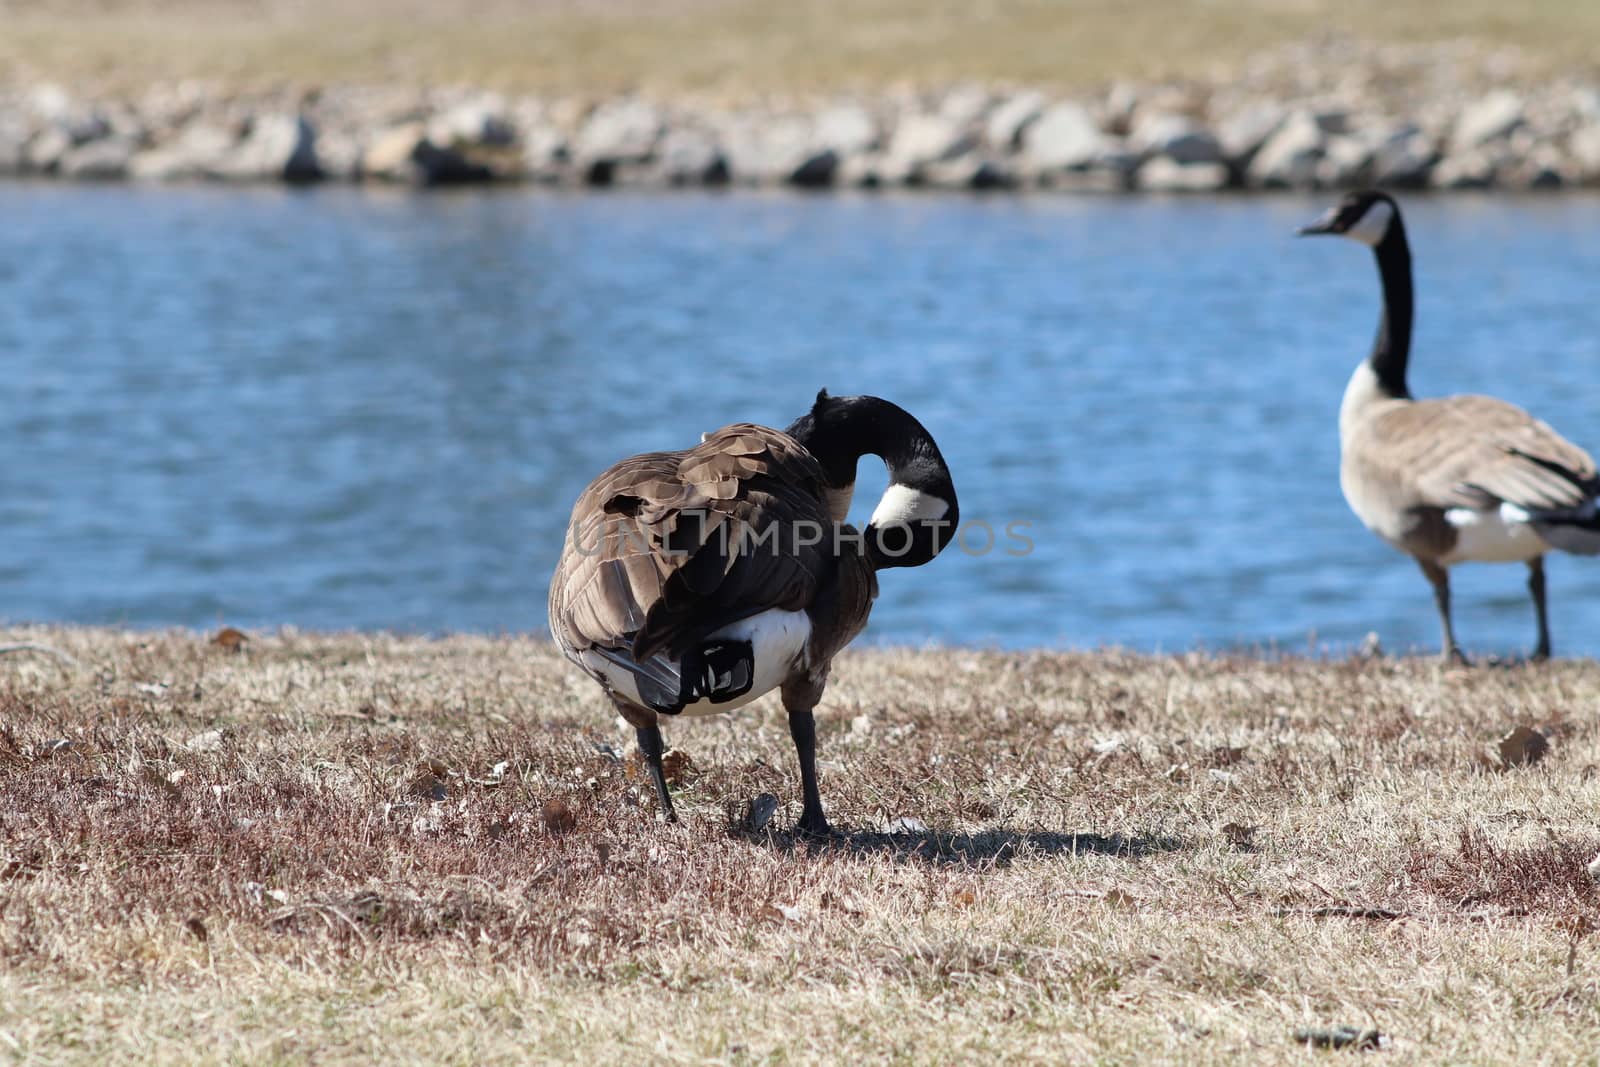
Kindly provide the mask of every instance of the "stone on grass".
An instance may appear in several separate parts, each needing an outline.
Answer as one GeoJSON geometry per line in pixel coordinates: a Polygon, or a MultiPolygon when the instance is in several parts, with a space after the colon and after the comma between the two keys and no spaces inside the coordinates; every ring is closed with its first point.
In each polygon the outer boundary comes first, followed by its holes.
{"type": "Polygon", "coordinates": [[[1084,106],[1071,102],[1060,102],[1050,107],[1028,126],[1023,136],[1024,153],[1029,164],[1040,172],[1089,167],[1105,151],[1107,139],[1084,106]]]}
{"type": "Polygon", "coordinates": [[[1138,170],[1135,179],[1136,188],[1153,192],[1214,192],[1226,188],[1230,181],[1230,170],[1226,164],[1219,162],[1182,163],[1168,156],[1156,156],[1145,162],[1138,170]]]}
{"type": "Polygon", "coordinates": [[[301,182],[312,181],[322,176],[317,157],[315,131],[308,120],[298,115],[279,113],[261,115],[254,119],[246,136],[211,168],[211,175],[225,180],[240,181],[278,181],[301,182]]]}
{"type": "Polygon", "coordinates": [[[114,136],[97,140],[75,147],[62,156],[59,163],[59,173],[64,177],[79,180],[118,180],[127,177],[130,162],[138,146],[132,139],[114,136]]]}
{"type": "Polygon", "coordinates": [[[1290,116],[1256,153],[1245,170],[1249,185],[1264,188],[1313,188],[1316,183],[1318,165],[1323,157],[1328,136],[1311,113],[1299,111],[1290,116]]]}
{"type": "Polygon", "coordinates": [[[1037,91],[1028,90],[1014,94],[998,105],[989,115],[984,125],[984,139],[991,148],[1007,152],[1014,151],[1021,147],[1024,130],[1042,114],[1046,100],[1043,94],[1037,91]]]}
{"type": "Polygon", "coordinates": [[[1509,90],[1497,90],[1463,109],[1456,122],[1452,138],[1452,147],[1457,150],[1476,148],[1508,137],[1526,123],[1526,104],[1521,95],[1509,90]]]}

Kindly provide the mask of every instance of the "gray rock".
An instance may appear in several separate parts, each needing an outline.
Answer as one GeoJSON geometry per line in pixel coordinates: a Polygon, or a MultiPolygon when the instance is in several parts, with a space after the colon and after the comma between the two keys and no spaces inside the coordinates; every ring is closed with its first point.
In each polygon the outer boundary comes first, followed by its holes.
{"type": "Polygon", "coordinates": [[[185,180],[205,177],[228,156],[237,140],[231,131],[213,123],[198,120],[185,127],[174,141],[137,154],[128,163],[128,176],[142,180],[162,181],[185,180]]]}
{"type": "Polygon", "coordinates": [[[1525,154],[1519,154],[1511,166],[1500,171],[1496,176],[1497,184],[1508,188],[1538,191],[1553,190],[1580,184],[1582,177],[1582,168],[1573,160],[1563,155],[1553,144],[1541,143],[1525,154]]]}
{"type": "Polygon", "coordinates": [[[1371,142],[1358,136],[1330,136],[1325,145],[1323,155],[1316,165],[1316,185],[1320,188],[1351,188],[1371,184],[1372,166],[1375,150],[1371,142]]]}
{"type": "Polygon", "coordinates": [[[34,132],[28,124],[19,116],[0,113],[0,175],[12,175],[20,173],[26,166],[26,147],[34,132]]]}
{"type": "Polygon", "coordinates": [[[1246,169],[1246,179],[1251,186],[1263,188],[1312,188],[1316,185],[1318,165],[1323,157],[1328,137],[1312,114],[1304,110],[1292,114],[1254,155],[1246,169]]]}
{"type": "Polygon", "coordinates": [[[1138,169],[1135,179],[1136,188],[1153,192],[1214,192],[1225,188],[1229,185],[1231,174],[1227,165],[1218,161],[1206,161],[1183,163],[1165,155],[1152,157],[1138,169]]]}
{"type": "Polygon", "coordinates": [[[1226,158],[1237,167],[1246,168],[1257,152],[1283,125],[1290,115],[1289,111],[1277,103],[1262,103],[1249,106],[1226,117],[1216,127],[1219,144],[1226,158]]]}
{"type": "Polygon", "coordinates": [[[468,147],[509,147],[517,142],[516,129],[504,100],[496,95],[485,95],[456,105],[436,116],[428,125],[429,139],[434,143],[455,148],[468,147]]]}
{"type": "Polygon", "coordinates": [[[1600,123],[1600,87],[1585,86],[1572,91],[1569,103],[1570,110],[1579,119],[1581,124],[1600,123]]]}
{"type": "Polygon", "coordinates": [[[1371,183],[1381,186],[1399,188],[1418,188],[1426,185],[1438,155],[1433,138],[1417,127],[1407,124],[1392,131],[1379,142],[1374,149],[1371,172],[1371,183]]]}
{"type": "Polygon", "coordinates": [[[787,181],[815,153],[813,124],[804,117],[795,115],[773,116],[747,114],[731,117],[717,132],[734,182],[746,184],[775,184],[787,181]]]}
{"type": "Polygon", "coordinates": [[[365,148],[359,135],[350,129],[322,127],[316,130],[315,151],[316,162],[322,178],[337,181],[353,182],[361,179],[365,148]]]}
{"type": "Polygon", "coordinates": [[[1340,107],[1320,106],[1309,112],[1320,130],[1329,135],[1344,135],[1351,131],[1351,116],[1347,109],[1340,107]]]}
{"type": "Polygon", "coordinates": [[[1429,176],[1429,183],[1432,187],[1444,189],[1484,189],[1493,185],[1502,164],[1502,154],[1486,146],[1448,154],[1436,164],[1429,176]]]}
{"type": "Polygon", "coordinates": [[[1569,142],[1569,150],[1581,181],[1588,183],[1600,183],[1600,120],[1595,123],[1582,127],[1573,134],[1569,142]]]}
{"type": "Polygon", "coordinates": [[[964,128],[976,126],[984,114],[990,109],[992,102],[991,94],[979,85],[957,85],[942,97],[937,110],[938,115],[964,128]]]}
{"type": "Polygon", "coordinates": [[[839,155],[831,149],[825,149],[804,159],[787,177],[787,183],[804,188],[819,188],[832,185],[839,166],[839,155]]]}
{"type": "Polygon", "coordinates": [[[919,176],[921,183],[932,188],[985,191],[1012,187],[1016,179],[1010,168],[1000,161],[986,158],[976,153],[970,153],[958,158],[928,165],[919,176]]]}
{"type": "Polygon", "coordinates": [[[989,115],[984,125],[984,140],[990,147],[1005,152],[1015,151],[1021,146],[1024,130],[1042,114],[1046,101],[1042,93],[1030,90],[1014,94],[997,106],[989,115]]]}
{"type": "Polygon", "coordinates": [[[871,150],[879,143],[878,125],[866,107],[853,103],[841,103],[824,108],[816,117],[814,129],[814,144],[817,149],[833,151],[842,157],[871,150]]]}
{"type": "Polygon", "coordinates": [[[56,170],[61,160],[74,146],[74,141],[63,125],[52,123],[33,137],[25,147],[23,155],[24,169],[38,173],[51,173],[56,170]]]}
{"type": "Polygon", "coordinates": [[[658,146],[659,167],[667,182],[676,185],[711,185],[727,183],[729,176],[728,163],[712,135],[707,131],[693,127],[679,125],[669,129],[658,146]]]}
{"type": "Polygon", "coordinates": [[[910,176],[910,168],[904,161],[891,159],[882,152],[872,152],[856,156],[847,157],[842,161],[836,177],[836,183],[845,187],[873,189],[906,184],[910,176]]]}
{"type": "Polygon", "coordinates": [[[666,125],[659,110],[647,101],[630,97],[605,103],[596,108],[579,130],[573,144],[573,154],[580,168],[590,168],[597,165],[637,162],[651,158],[666,125]]]}
{"type": "Polygon", "coordinates": [[[127,177],[130,162],[138,146],[131,138],[113,136],[92,141],[73,148],[64,154],[59,161],[58,170],[63,177],[79,180],[118,180],[127,177]]]}
{"type": "Polygon", "coordinates": [[[1457,120],[1452,138],[1452,150],[1475,148],[1507,137],[1526,123],[1526,105],[1521,95],[1509,90],[1497,90],[1463,109],[1457,120]]]}
{"type": "Polygon", "coordinates": [[[398,180],[408,177],[411,160],[419,145],[426,141],[427,136],[425,128],[421,123],[411,122],[378,133],[365,148],[360,169],[365,176],[383,179],[398,180]]]}
{"type": "Polygon", "coordinates": [[[1166,157],[1179,164],[1219,163],[1224,159],[1221,145],[1216,137],[1193,120],[1179,115],[1158,114],[1140,115],[1128,138],[1130,146],[1142,153],[1166,157]]]}
{"type": "Polygon", "coordinates": [[[1105,151],[1107,139],[1101,132],[1086,109],[1073,102],[1060,102],[1045,110],[1023,133],[1024,153],[1030,166],[1041,172],[1088,167],[1105,151]]]}
{"type": "Polygon", "coordinates": [[[976,147],[976,137],[960,123],[940,115],[914,114],[903,117],[894,130],[886,150],[887,157],[901,161],[913,170],[926,165],[954,159],[976,147]]]}
{"type": "MultiPolygon", "coordinates": [[[[364,152],[361,170],[365,176],[382,180],[430,186],[486,182],[494,176],[489,168],[468,158],[456,150],[436,145],[429,139],[423,123],[413,122],[387,131],[377,136],[364,152]]],[[[611,176],[608,172],[598,184],[609,183],[611,176]]]]}
{"type": "Polygon", "coordinates": [[[303,182],[316,180],[322,175],[317,156],[315,130],[304,116],[284,114],[268,114],[256,117],[244,139],[210,168],[210,175],[224,180],[245,181],[278,181],[303,182]]]}

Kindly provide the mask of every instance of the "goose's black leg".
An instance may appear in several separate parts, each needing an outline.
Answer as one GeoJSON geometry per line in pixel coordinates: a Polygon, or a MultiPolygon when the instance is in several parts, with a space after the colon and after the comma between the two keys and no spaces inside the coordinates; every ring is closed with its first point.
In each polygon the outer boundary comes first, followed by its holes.
{"type": "Polygon", "coordinates": [[[636,733],[639,746],[645,758],[658,798],[660,808],[668,822],[677,822],[675,810],[666,784],[662,759],[664,751],[664,743],[658,726],[652,724],[648,726],[636,727],[636,733]]]}
{"type": "Polygon", "coordinates": [[[1551,654],[1551,646],[1548,625],[1545,575],[1542,555],[1528,561],[1529,574],[1528,587],[1535,606],[1538,628],[1537,645],[1532,657],[1532,661],[1541,662],[1547,660],[1551,654]]]}
{"type": "Polygon", "coordinates": [[[784,705],[788,713],[791,736],[796,747],[801,774],[803,810],[795,831],[802,836],[825,837],[833,833],[823,811],[817,779],[815,761],[815,724],[813,709],[820,700],[826,678],[814,681],[807,676],[784,683],[781,690],[784,705]]]}
{"type": "Polygon", "coordinates": [[[1456,644],[1451,620],[1449,579],[1447,569],[1429,560],[1418,558],[1418,564],[1433,588],[1442,634],[1442,658],[1446,663],[1468,665],[1469,661],[1456,644]]]}

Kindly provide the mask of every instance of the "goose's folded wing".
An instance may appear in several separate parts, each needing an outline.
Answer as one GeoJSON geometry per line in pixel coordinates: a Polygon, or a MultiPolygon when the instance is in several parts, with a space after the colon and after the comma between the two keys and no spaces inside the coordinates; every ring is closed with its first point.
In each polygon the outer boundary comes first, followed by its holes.
{"type": "Polygon", "coordinates": [[[663,649],[680,650],[725,624],[774,608],[797,611],[811,602],[832,553],[831,526],[823,502],[823,473],[811,455],[783,432],[742,423],[716,432],[692,450],[636,456],[609,469],[581,496],[574,509],[563,554],[552,581],[549,619],[557,639],[568,651],[593,647],[626,648],[640,661],[663,649]]]}
{"type": "Polygon", "coordinates": [[[1370,483],[1393,486],[1395,496],[1425,507],[1486,509],[1506,502],[1530,512],[1558,512],[1581,507],[1600,490],[1594,462],[1585,451],[1562,438],[1552,428],[1513,405],[1490,397],[1464,395],[1406,404],[1380,414],[1346,445],[1347,459],[1370,483]]]}

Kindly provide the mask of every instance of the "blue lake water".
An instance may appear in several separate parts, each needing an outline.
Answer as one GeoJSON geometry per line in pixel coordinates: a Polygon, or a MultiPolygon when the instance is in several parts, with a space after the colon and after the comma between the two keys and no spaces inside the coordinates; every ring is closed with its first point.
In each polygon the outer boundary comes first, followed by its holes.
{"type": "MultiPolygon", "coordinates": [[[[1369,346],[1380,301],[1370,254],[1349,242],[1292,238],[1324,200],[881,197],[775,195],[306,192],[0,184],[0,617],[12,621],[542,632],[547,583],[573,497],[609,462],[637,451],[684,446],[731,420],[786,425],[820,388],[888,396],[916,413],[937,436],[957,478],[964,520],[1028,524],[1029,555],[947,553],[928,568],[886,574],[869,634],[876,642],[1157,649],[1346,646],[1375,629],[1390,649],[1437,645],[1431,594],[1413,565],[1363,531],[1338,494],[1336,412],[1345,379],[1369,346]]],[[[1413,199],[1407,213],[1418,265],[1419,323],[1411,385],[1418,394],[1484,390],[1526,405],[1587,448],[1600,448],[1600,199],[1413,199]]],[[[1472,566],[1456,571],[1457,633],[1471,651],[1521,652],[1534,637],[1521,566],[1472,566]]],[[[1558,654],[1600,653],[1600,560],[1552,557],[1552,622],[1558,654]]],[[[864,465],[856,511],[867,515],[883,477],[864,465]]]]}

